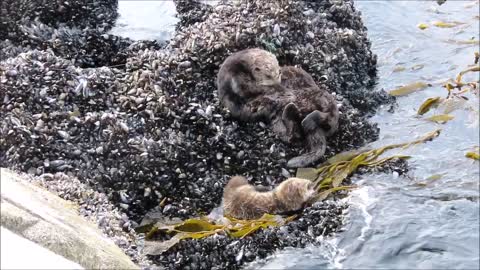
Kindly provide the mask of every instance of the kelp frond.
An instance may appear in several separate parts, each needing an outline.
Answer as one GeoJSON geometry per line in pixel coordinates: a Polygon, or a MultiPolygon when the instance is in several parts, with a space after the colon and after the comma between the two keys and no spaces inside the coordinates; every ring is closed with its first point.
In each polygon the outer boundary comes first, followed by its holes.
{"type": "Polygon", "coordinates": [[[395,159],[406,159],[410,156],[402,155],[396,155],[380,158],[382,154],[389,150],[399,148],[405,148],[434,139],[439,136],[441,130],[439,129],[425,135],[418,139],[411,142],[388,145],[377,149],[358,151],[353,154],[351,152],[341,153],[331,158],[321,166],[318,168],[301,168],[297,170],[297,177],[304,178],[314,181],[316,189],[318,193],[318,199],[324,199],[330,194],[335,191],[354,188],[353,186],[340,186],[346,178],[351,175],[360,167],[373,167],[381,165],[390,160],[395,159]]]}
{"type": "Polygon", "coordinates": [[[291,221],[298,216],[294,215],[286,218],[277,215],[265,214],[260,218],[251,220],[241,220],[230,217],[225,217],[225,221],[221,224],[217,224],[205,217],[195,218],[188,219],[177,224],[171,225],[165,225],[161,223],[156,223],[146,235],[146,240],[144,253],[151,255],[158,255],[166,251],[184,239],[201,239],[216,234],[223,234],[233,238],[243,238],[261,229],[265,229],[269,227],[276,227],[281,226],[291,221]],[[170,239],[162,241],[150,241],[154,236],[160,233],[171,235],[170,239]]]}

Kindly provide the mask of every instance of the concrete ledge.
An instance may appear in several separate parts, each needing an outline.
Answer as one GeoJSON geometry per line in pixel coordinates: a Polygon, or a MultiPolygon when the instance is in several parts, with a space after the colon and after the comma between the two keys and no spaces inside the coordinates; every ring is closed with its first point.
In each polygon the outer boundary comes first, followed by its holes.
{"type": "MultiPolygon", "coordinates": [[[[1,183],[1,215],[0,224],[8,230],[33,242],[86,268],[95,269],[139,269],[131,260],[126,254],[109,239],[102,235],[98,228],[78,215],[76,205],[62,199],[50,192],[32,184],[18,175],[2,167],[0,171],[1,183]]],[[[10,242],[5,246],[6,250],[14,246],[16,242],[10,242]]],[[[5,243],[2,236],[2,251],[5,243]]],[[[30,255],[29,250],[24,251],[30,255]]]]}

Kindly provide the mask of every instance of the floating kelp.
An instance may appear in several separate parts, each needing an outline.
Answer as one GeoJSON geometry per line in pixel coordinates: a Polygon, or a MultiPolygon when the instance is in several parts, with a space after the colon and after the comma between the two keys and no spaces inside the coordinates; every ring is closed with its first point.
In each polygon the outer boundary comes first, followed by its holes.
{"type": "Polygon", "coordinates": [[[402,96],[410,94],[414,92],[419,91],[431,86],[432,85],[424,82],[415,82],[410,84],[409,84],[390,91],[389,94],[393,96],[402,96]]]}
{"type": "Polygon", "coordinates": [[[432,107],[436,107],[441,102],[441,98],[439,97],[436,97],[432,98],[428,98],[420,107],[417,112],[418,115],[422,115],[428,112],[432,107]]]}
{"type": "Polygon", "coordinates": [[[452,22],[448,22],[436,21],[431,24],[433,25],[440,28],[452,28],[461,25],[465,24],[466,23],[460,22],[455,22],[457,21],[452,22]]]}
{"type": "Polygon", "coordinates": [[[441,124],[443,124],[455,118],[454,117],[454,116],[446,114],[442,114],[438,115],[435,115],[425,119],[427,120],[441,124]]]}
{"type": "Polygon", "coordinates": [[[424,30],[428,28],[429,27],[428,24],[424,23],[421,23],[417,25],[418,28],[422,30],[424,30]]]}
{"type": "MultiPolygon", "coordinates": [[[[436,97],[429,98],[422,103],[417,112],[418,115],[423,115],[433,108],[438,108],[443,111],[443,114],[434,115],[429,117],[425,119],[431,121],[438,123],[445,123],[454,118],[450,113],[458,109],[468,109],[469,111],[478,112],[478,106],[465,107],[469,99],[465,94],[478,89],[478,82],[463,82],[462,80],[464,75],[471,72],[480,72],[480,66],[475,65],[462,71],[456,76],[455,80],[449,79],[441,85],[448,91],[446,98],[436,97]]],[[[474,54],[475,58],[474,62],[478,62],[478,52],[474,54]]],[[[479,95],[475,91],[474,94],[479,95]]]]}
{"type": "Polygon", "coordinates": [[[478,160],[480,159],[480,148],[479,146],[475,146],[473,151],[470,151],[465,154],[466,157],[471,159],[478,160]]]}
{"type": "MultiPolygon", "coordinates": [[[[436,21],[432,22],[432,25],[439,28],[452,28],[456,27],[460,25],[464,25],[466,23],[454,21],[455,22],[447,22],[439,21],[436,21]]],[[[424,30],[428,28],[429,26],[428,24],[424,23],[419,23],[417,26],[419,29],[424,30]]]]}
{"type": "MultiPolygon", "coordinates": [[[[480,66],[474,66],[472,67],[462,71],[457,75],[456,79],[456,83],[459,84],[461,83],[463,75],[470,72],[479,72],[480,70],[480,66]]],[[[474,60],[478,62],[478,58],[477,55],[475,56],[477,60],[474,60]]]]}
{"type": "Polygon", "coordinates": [[[421,64],[417,64],[413,66],[412,65],[411,70],[415,71],[418,70],[423,69],[425,65],[421,64]]]}
{"type": "Polygon", "coordinates": [[[427,178],[426,178],[424,182],[420,182],[414,184],[417,186],[423,187],[427,186],[440,179],[445,175],[443,174],[434,174],[427,178]]]}
{"type": "Polygon", "coordinates": [[[255,232],[260,229],[281,226],[295,219],[296,215],[285,218],[277,215],[264,214],[261,218],[253,220],[240,220],[226,216],[223,223],[217,224],[205,217],[188,219],[183,222],[171,225],[160,222],[152,226],[146,237],[144,253],[151,255],[159,255],[166,251],[184,239],[201,239],[216,234],[223,234],[235,238],[243,238],[255,232]],[[163,241],[151,241],[156,234],[163,234],[171,237],[163,241]]]}
{"type": "Polygon", "coordinates": [[[398,72],[405,71],[406,69],[406,67],[399,65],[400,66],[396,66],[393,70],[392,72],[398,72]]]}
{"type": "Polygon", "coordinates": [[[480,158],[480,154],[477,152],[468,152],[464,155],[468,158],[474,159],[475,160],[479,160],[480,158]]]}
{"type": "Polygon", "coordinates": [[[480,55],[479,52],[474,52],[474,58],[475,56],[474,60],[474,64],[478,64],[479,62],[480,55]]]}
{"type": "Polygon", "coordinates": [[[480,41],[473,38],[472,39],[466,40],[456,40],[452,39],[444,40],[444,42],[452,44],[463,45],[479,45],[480,43],[480,41]]]}
{"type": "Polygon", "coordinates": [[[301,168],[297,170],[297,177],[304,177],[315,182],[316,189],[319,193],[317,199],[321,200],[326,198],[330,194],[335,191],[354,188],[353,186],[341,186],[342,182],[349,176],[353,174],[359,167],[363,166],[372,167],[381,165],[390,160],[395,159],[406,159],[410,156],[400,155],[396,155],[383,158],[379,158],[385,151],[397,148],[406,148],[413,145],[429,141],[439,136],[441,129],[429,133],[414,141],[407,143],[394,144],[371,150],[360,150],[354,154],[351,152],[341,153],[331,158],[334,162],[328,161],[323,165],[318,168],[301,168]]]}

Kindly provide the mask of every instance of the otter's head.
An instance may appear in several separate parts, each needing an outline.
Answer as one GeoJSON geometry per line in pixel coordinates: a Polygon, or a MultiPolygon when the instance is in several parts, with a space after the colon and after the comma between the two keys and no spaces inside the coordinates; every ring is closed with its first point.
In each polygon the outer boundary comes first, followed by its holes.
{"type": "Polygon", "coordinates": [[[289,178],[280,184],[275,192],[276,195],[286,209],[283,210],[288,211],[295,211],[299,210],[303,208],[312,201],[316,194],[314,187],[314,183],[310,180],[298,178],[289,178]]]}
{"type": "Polygon", "coordinates": [[[267,51],[261,50],[256,50],[253,58],[253,62],[251,64],[251,70],[254,78],[255,78],[257,85],[267,86],[281,83],[281,69],[275,56],[267,51]]]}

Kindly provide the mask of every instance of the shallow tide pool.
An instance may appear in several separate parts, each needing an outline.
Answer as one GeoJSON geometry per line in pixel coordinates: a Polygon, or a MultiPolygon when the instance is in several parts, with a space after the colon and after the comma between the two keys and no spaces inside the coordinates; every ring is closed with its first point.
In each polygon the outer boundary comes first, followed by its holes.
{"type": "MultiPolygon", "coordinates": [[[[394,174],[371,174],[354,177],[354,183],[360,187],[350,193],[347,199],[351,205],[347,215],[344,231],[331,238],[323,239],[322,244],[301,249],[286,249],[260,262],[256,262],[249,267],[270,269],[369,268],[480,269],[479,162],[466,158],[465,153],[479,145],[479,133],[478,116],[479,104],[478,95],[466,94],[469,99],[465,106],[472,109],[460,109],[451,113],[455,118],[445,124],[435,124],[417,116],[417,109],[425,99],[437,96],[446,97],[447,91],[440,83],[453,77],[473,63],[474,52],[479,50],[479,1],[448,1],[440,6],[434,1],[356,1],[356,6],[362,13],[363,20],[368,29],[373,51],[378,55],[378,89],[392,90],[403,85],[419,81],[432,84],[426,89],[398,98],[398,106],[393,114],[383,108],[371,119],[381,127],[380,139],[370,146],[377,147],[393,143],[410,141],[428,132],[441,128],[441,135],[433,141],[400,151],[392,151],[387,154],[399,153],[413,156],[409,161],[411,170],[405,177],[394,174]],[[433,25],[434,21],[463,23],[451,28],[440,28],[433,25]],[[416,26],[425,22],[429,27],[423,31],[416,26]],[[473,39],[478,41],[472,44],[458,44],[473,39]]],[[[176,21],[174,4],[169,1],[120,1],[119,9],[121,16],[113,33],[137,39],[166,39],[170,37],[176,21]]],[[[465,75],[465,81],[478,81],[478,72],[465,75]]]]}

